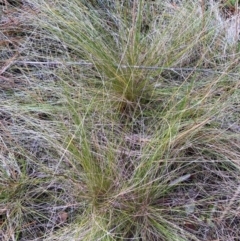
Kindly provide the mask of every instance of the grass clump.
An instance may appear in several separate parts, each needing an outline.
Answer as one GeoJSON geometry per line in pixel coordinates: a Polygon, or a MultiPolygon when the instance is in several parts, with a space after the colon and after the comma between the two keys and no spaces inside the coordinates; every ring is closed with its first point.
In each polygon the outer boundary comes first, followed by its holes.
{"type": "Polygon", "coordinates": [[[229,36],[225,32],[217,21],[221,8],[216,4],[202,5],[197,1],[181,1],[180,3],[136,0],[130,1],[40,1],[33,2],[38,14],[30,15],[28,30],[33,28],[32,34],[26,36],[24,48],[28,49],[28,55],[22,54],[2,72],[5,78],[13,78],[13,88],[5,88],[0,107],[1,134],[0,199],[0,237],[4,240],[146,240],[173,241],[204,240],[232,240],[239,237],[239,163],[240,157],[239,140],[239,56],[237,42],[227,42],[229,36]],[[19,86],[17,80],[22,79],[23,83],[19,86]]]}
{"type": "Polygon", "coordinates": [[[47,3],[45,7],[49,21],[43,25],[55,34],[60,39],[74,52],[77,59],[86,61],[94,67],[99,77],[98,83],[104,88],[111,91],[112,100],[120,103],[121,110],[150,100],[153,93],[154,85],[163,72],[164,68],[180,66],[201,67],[205,65],[205,61],[206,49],[210,42],[216,35],[216,31],[210,24],[210,14],[203,12],[202,17],[197,5],[193,3],[188,4],[188,8],[176,7],[177,8],[163,6],[156,3],[152,4],[141,1],[133,1],[130,3],[112,3],[108,2],[98,3],[87,3],[80,1],[72,1],[68,3],[67,9],[63,4],[56,4],[54,7],[47,3]]]}

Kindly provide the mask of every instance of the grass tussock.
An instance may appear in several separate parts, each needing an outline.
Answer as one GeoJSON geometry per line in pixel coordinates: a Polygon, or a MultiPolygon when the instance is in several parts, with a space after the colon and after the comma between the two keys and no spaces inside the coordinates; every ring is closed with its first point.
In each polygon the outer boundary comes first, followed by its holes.
{"type": "Polygon", "coordinates": [[[137,240],[141,241],[238,240],[240,236],[239,229],[239,173],[240,169],[239,76],[239,44],[236,38],[239,30],[229,31],[237,22],[238,6],[236,2],[230,16],[224,15],[229,6],[210,1],[204,4],[197,1],[145,1],[141,0],[123,1],[49,1],[38,0],[30,2],[24,0],[17,5],[9,3],[0,5],[5,17],[1,19],[0,63],[4,63],[0,69],[0,79],[3,83],[0,92],[0,240],[77,240],[137,240]],[[19,20],[6,29],[4,25],[14,17],[19,20]],[[14,44],[18,34],[21,41],[14,44]]]}

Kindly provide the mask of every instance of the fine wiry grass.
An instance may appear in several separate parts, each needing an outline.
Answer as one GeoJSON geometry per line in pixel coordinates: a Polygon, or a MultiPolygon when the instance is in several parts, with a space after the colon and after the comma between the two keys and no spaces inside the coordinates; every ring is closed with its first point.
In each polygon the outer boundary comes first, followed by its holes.
{"type": "Polygon", "coordinates": [[[0,100],[0,240],[150,240],[168,241],[209,240],[238,240],[240,236],[239,229],[240,140],[239,103],[239,45],[235,38],[238,30],[231,32],[227,31],[230,21],[221,15],[223,6],[211,1],[206,5],[197,1],[182,1],[178,4],[173,1],[145,1],[141,0],[123,1],[98,0],[94,1],[41,1],[33,1],[26,15],[26,6],[12,10],[8,9],[11,18],[17,18],[23,25],[14,20],[15,26],[10,32],[1,27],[3,39],[0,45],[2,51],[0,75],[2,85],[0,100]],[[17,36],[20,32],[21,42],[14,45],[17,36]]]}

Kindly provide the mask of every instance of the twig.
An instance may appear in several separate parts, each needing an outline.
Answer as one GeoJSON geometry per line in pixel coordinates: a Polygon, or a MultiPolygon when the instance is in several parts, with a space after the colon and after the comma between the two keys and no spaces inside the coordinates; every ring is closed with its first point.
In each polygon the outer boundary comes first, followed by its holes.
{"type": "MultiPolygon", "coordinates": [[[[174,67],[154,66],[131,66],[123,65],[117,66],[116,64],[116,67],[119,67],[125,69],[130,68],[137,69],[156,70],[167,70],[175,72],[185,71],[190,72],[201,72],[217,74],[228,74],[234,76],[239,76],[240,74],[238,73],[230,73],[223,71],[214,70],[208,69],[199,68],[191,67],[187,68],[183,67],[174,67]]],[[[83,61],[77,62],[67,62],[49,61],[45,62],[33,61],[15,61],[10,64],[12,65],[35,65],[52,66],[71,65],[90,66],[94,66],[94,64],[89,62],[81,62],[83,61]]]]}

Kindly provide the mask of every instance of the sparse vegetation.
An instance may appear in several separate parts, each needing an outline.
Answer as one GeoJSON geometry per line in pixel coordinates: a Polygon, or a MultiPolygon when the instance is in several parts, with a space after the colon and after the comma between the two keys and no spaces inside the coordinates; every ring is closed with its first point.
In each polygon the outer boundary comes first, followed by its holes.
{"type": "Polygon", "coordinates": [[[103,240],[174,241],[239,240],[240,154],[240,135],[239,40],[238,2],[233,0],[223,3],[196,1],[146,1],[142,0],[120,1],[104,0],[86,1],[82,0],[54,1],[35,0],[30,2],[25,1],[3,1],[0,6],[2,13],[0,21],[0,187],[0,239],[4,241],[57,240],[103,240]],[[234,3],[234,11],[226,16],[227,2],[234,3]]]}

